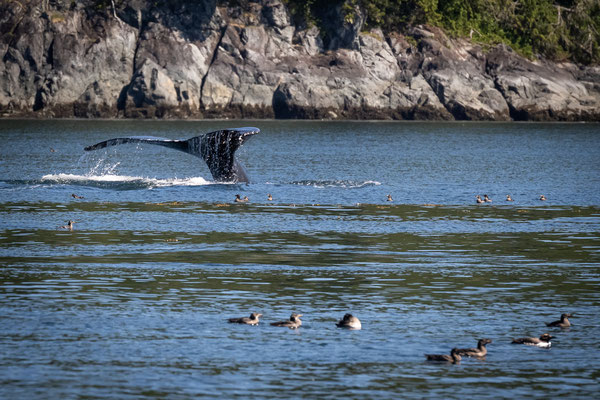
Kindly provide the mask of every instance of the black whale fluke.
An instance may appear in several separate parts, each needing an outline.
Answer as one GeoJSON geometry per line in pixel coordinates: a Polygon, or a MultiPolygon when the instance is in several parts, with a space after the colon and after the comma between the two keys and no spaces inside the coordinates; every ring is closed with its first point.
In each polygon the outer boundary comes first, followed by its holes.
{"type": "Polygon", "coordinates": [[[208,133],[185,140],[177,140],[147,136],[138,136],[110,139],[84,148],[85,151],[89,151],[126,143],[142,143],[158,145],[182,151],[201,158],[205,160],[215,181],[222,182],[248,182],[248,178],[242,166],[235,158],[235,151],[251,136],[260,132],[259,128],[249,127],[242,128],[230,128],[208,133]]]}

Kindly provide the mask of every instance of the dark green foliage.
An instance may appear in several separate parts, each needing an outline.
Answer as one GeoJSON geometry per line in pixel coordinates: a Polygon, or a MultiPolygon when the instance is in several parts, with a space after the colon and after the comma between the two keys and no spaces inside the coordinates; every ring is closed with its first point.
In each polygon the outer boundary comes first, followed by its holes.
{"type": "Polygon", "coordinates": [[[448,34],[458,37],[470,37],[473,41],[485,44],[505,43],[528,57],[542,56],[557,60],[570,59],[574,61],[586,63],[600,63],[600,0],[328,0],[285,0],[297,24],[307,26],[318,25],[323,11],[341,5],[347,22],[353,22],[356,5],[363,9],[367,17],[365,29],[380,27],[385,31],[403,32],[415,24],[427,24],[443,28],[448,34]]]}
{"type": "Polygon", "coordinates": [[[319,20],[318,15],[321,14],[321,10],[328,8],[328,4],[336,6],[334,5],[341,3],[341,1],[334,0],[329,2],[324,0],[283,0],[287,5],[294,22],[297,26],[310,27],[318,24],[319,20]]]}
{"type": "Polygon", "coordinates": [[[541,55],[555,60],[570,59],[586,63],[597,63],[600,59],[598,44],[600,39],[599,0],[565,0],[561,1],[543,0],[439,0],[438,11],[443,16],[441,25],[454,35],[463,36],[471,35],[475,41],[490,43],[504,42],[527,56],[541,55]]]}
{"type": "Polygon", "coordinates": [[[432,3],[432,0],[377,0],[371,1],[361,0],[360,4],[365,10],[367,14],[367,28],[379,26],[388,31],[400,31],[411,25],[429,22],[428,18],[434,16],[435,10],[431,9],[434,12],[428,16],[426,10],[430,9],[427,3],[432,3]]]}

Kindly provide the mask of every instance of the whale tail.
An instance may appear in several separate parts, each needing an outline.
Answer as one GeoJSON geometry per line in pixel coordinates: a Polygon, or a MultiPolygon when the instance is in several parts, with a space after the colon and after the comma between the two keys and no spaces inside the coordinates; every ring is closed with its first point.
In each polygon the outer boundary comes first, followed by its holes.
{"type": "Polygon", "coordinates": [[[251,136],[260,132],[259,128],[248,127],[225,129],[207,133],[187,140],[177,140],[147,136],[138,136],[110,139],[84,148],[85,152],[127,143],[143,143],[163,146],[184,152],[202,158],[206,162],[215,181],[222,182],[249,182],[243,167],[235,157],[236,150],[251,136]]]}

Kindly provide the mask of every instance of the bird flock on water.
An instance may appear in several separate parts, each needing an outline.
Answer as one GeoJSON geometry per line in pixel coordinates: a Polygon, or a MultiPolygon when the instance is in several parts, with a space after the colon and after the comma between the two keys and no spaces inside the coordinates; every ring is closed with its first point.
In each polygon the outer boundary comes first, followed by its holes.
{"type": "MultiPolygon", "coordinates": [[[[452,348],[449,354],[425,354],[426,360],[436,362],[446,362],[455,364],[460,362],[464,356],[465,357],[484,359],[488,353],[486,345],[492,343],[492,339],[486,338],[478,339],[477,347],[471,348],[452,348]]],[[[524,337],[512,339],[512,344],[520,344],[544,348],[550,348],[553,336],[548,333],[544,333],[538,337],[524,337]]],[[[361,330],[362,326],[361,322],[357,317],[347,312],[335,325],[338,327],[353,330],[361,330]]],[[[302,322],[300,318],[303,314],[292,313],[288,320],[269,323],[271,326],[284,327],[291,329],[297,329],[302,326],[302,322]]],[[[258,325],[263,314],[254,312],[249,317],[229,318],[227,322],[254,326],[258,325]]],[[[549,327],[567,328],[572,327],[569,318],[574,314],[567,313],[563,313],[560,319],[546,324],[549,327]]]]}
{"type": "MultiPolygon", "coordinates": [[[[476,203],[479,204],[488,203],[492,203],[493,200],[485,193],[482,199],[480,195],[476,195],[476,203]]],[[[242,198],[240,194],[236,194],[234,199],[234,203],[246,203],[251,202],[247,195],[242,198]]],[[[59,226],[59,229],[65,229],[73,232],[73,224],[77,221],[73,221],[69,220],[66,225],[59,226]]],[[[84,199],[84,197],[74,193],[70,196],[75,199],[84,199]]],[[[393,198],[391,194],[387,194],[386,198],[387,202],[394,202],[393,198]]],[[[510,202],[514,202],[514,200],[509,193],[506,196],[506,201],[510,202]]],[[[273,196],[269,193],[267,196],[267,201],[273,201],[273,196]]],[[[539,198],[540,201],[545,201],[548,199],[542,194],[539,198]]]]}
{"type": "MultiPolygon", "coordinates": [[[[427,361],[452,363],[455,364],[460,362],[463,357],[484,358],[487,354],[487,350],[486,345],[492,343],[492,340],[487,338],[478,339],[477,347],[471,348],[452,348],[449,354],[424,354],[427,361]]],[[[521,344],[543,348],[550,348],[553,336],[548,333],[544,333],[538,337],[526,337],[516,338],[512,340],[512,344],[521,344]]],[[[338,327],[353,330],[361,330],[362,326],[361,322],[358,318],[348,312],[335,325],[338,327]]],[[[292,313],[289,319],[270,323],[271,326],[284,327],[291,329],[297,329],[302,326],[302,322],[300,318],[304,314],[292,313]]],[[[258,325],[263,314],[254,312],[249,317],[229,318],[227,322],[254,326],[258,325]]],[[[545,324],[549,327],[569,328],[571,324],[568,318],[573,316],[569,313],[564,313],[559,320],[545,324]]],[[[483,198],[479,195],[475,195],[477,204],[489,203],[493,202],[489,195],[484,194],[483,198]]],[[[240,194],[235,194],[234,203],[246,203],[250,201],[247,195],[242,198],[240,194]]],[[[76,221],[69,220],[66,225],[60,226],[59,229],[65,229],[73,232],[73,226],[76,221]]],[[[506,194],[506,201],[511,202],[515,201],[510,194],[506,194]]],[[[385,199],[389,202],[393,202],[392,194],[388,194],[385,199]]],[[[83,199],[83,197],[72,193],[71,197],[75,199],[83,199]]],[[[267,201],[274,201],[270,192],[267,196],[267,201]]],[[[539,201],[547,201],[545,195],[540,195],[539,201]]]]}

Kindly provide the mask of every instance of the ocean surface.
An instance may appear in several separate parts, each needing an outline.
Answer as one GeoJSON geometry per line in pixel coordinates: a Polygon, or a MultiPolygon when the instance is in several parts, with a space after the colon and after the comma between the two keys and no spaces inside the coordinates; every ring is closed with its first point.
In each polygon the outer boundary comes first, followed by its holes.
{"type": "Polygon", "coordinates": [[[0,399],[112,399],[267,398],[337,399],[442,398],[598,398],[600,383],[600,124],[242,121],[0,121],[0,399]],[[159,146],[128,144],[85,153],[83,147],[114,137],[147,135],[183,139],[221,128],[251,126],[262,129],[236,153],[251,180],[249,184],[216,184],[203,160],[159,146]],[[424,354],[448,354],[453,347],[475,347],[479,338],[491,338],[486,359],[463,359],[459,364],[426,362],[424,354]],[[550,349],[511,344],[512,338],[546,334],[554,335],[550,349]],[[335,323],[348,311],[362,320],[362,331],[337,329],[335,323]],[[264,314],[258,327],[227,323],[227,318],[248,316],[252,311],[264,314]],[[270,322],[286,320],[293,311],[304,315],[298,330],[269,326],[270,322]],[[574,313],[569,329],[545,327],[566,312],[574,313]],[[488,194],[494,202],[476,205],[476,195],[488,194]],[[249,203],[234,204],[234,195],[249,196],[249,203]],[[74,220],[74,231],[58,228],[74,220]]]}

